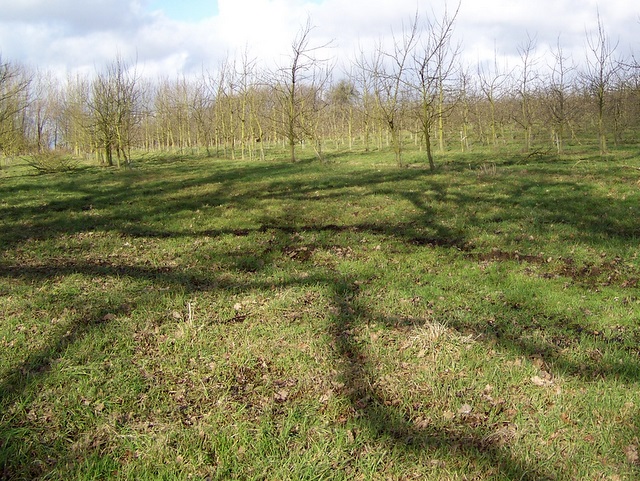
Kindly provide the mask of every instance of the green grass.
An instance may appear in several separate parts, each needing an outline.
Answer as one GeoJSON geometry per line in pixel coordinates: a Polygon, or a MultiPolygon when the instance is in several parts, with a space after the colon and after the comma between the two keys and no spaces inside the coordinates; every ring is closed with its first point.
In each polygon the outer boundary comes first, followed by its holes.
{"type": "MultiPolygon", "coordinates": [[[[507,479],[635,479],[640,476],[638,419],[640,403],[640,258],[640,157],[627,150],[605,160],[593,155],[531,158],[483,153],[447,157],[434,174],[420,163],[398,169],[391,153],[334,155],[330,161],[260,162],[154,156],[125,171],[84,167],[71,173],[32,175],[16,164],[1,172],[0,193],[0,479],[507,479]]],[[[419,154],[408,152],[407,161],[416,163],[419,154]]]]}

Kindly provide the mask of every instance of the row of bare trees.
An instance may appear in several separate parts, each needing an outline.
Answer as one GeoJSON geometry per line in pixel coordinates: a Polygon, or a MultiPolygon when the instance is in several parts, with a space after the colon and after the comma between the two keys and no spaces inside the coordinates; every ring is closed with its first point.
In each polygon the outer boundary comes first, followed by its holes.
{"type": "Polygon", "coordinates": [[[0,61],[0,157],[61,148],[78,155],[92,155],[105,165],[128,165],[133,150],[197,150],[233,158],[264,158],[266,149],[276,145],[287,150],[293,162],[301,145],[310,146],[321,159],[328,144],[335,149],[376,149],[392,147],[397,164],[403,165],[403,151],[409,143],[419,147],[433,170],[435,153],[454,149],[467,152],[476,145],[516,147],[524,151],[548,150],[563,153],[568,144],[596,142],[603,155],[612,143],[637,142],[640,135],[640,69],[632,56],[623,59],[599,20],[597,31],[585,37],[585,56],[578,65],[563,51],[560,41],[545,57],[539,56],[535,37],[528,37],[518,48],[519,60],[512,67],[496,58],[473,67],[461,65],[460,46],[454,43],[452,35],[458,11],[454,10],[437,19],[415,15],[402,29],[369,51],[361,50],[342,72],[338,74],[330,45],[314,44],[312,24],[308,20],[292,42],[287,61],[273,70],[264,68],[246,52],[196,76],[154,79],[142,78],[135,62],[128,63],[119,57],[91,77],[75,76],[63,81],[45,72],[32,72],[18,64],[0,61]]]}

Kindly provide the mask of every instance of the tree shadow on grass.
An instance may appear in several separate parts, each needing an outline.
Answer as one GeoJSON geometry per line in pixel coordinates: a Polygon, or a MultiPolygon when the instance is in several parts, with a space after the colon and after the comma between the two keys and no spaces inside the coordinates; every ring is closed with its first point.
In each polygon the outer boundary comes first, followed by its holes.
{"type": "MultiPolygon", "coordinates": [[[[436,426],[417,426],[402,408],[390,402],[377,385],[378,375],[375,365],[353,333],[364,322],[378,323],[392,329],[398,321],[387,314],[382,316],[368,309],[362,300],[356,301],[362,280],[355,276],[332,274],[314,274],[301,280],[292,279],[279,282],[217,280],[208,275],[201,275],[174,268],[145,268],[129,265],[109,266],[75,262],[23,269],[18,266],[0,268],[0,276],[36,280],[47,279],[54,271],[56,275],[79,274],[90,276],[127,276],[145,281],[152,281],[157,286],[194,293],[212,289],[233,291],[262,290],[294,286],[301,287],[323,285],[331,295],[331,305],[336,308],[331,315],[329,333],[336,351],[339,376],[345,385],[344,394],[356,414],[354,420],[372,442],[409,453],[434,453],[450,451],[457,457],[479,466],[490,465],[500,479],[553,479],[552,474],[513,456],[507,447],[492,442],[491,430],[483,425],[461,433],[455,429],[450,430],[436,426]]],[[[103,326],[106,313],[113,313],[113,309],[105,308],[95,310],[75,323],[66,333],[57,335],[47,346],[25,360],[0,385],[0,408],[5,408],[17,402],[24,402],[26,393],[42,382],[47,375],[51,362],[59,357],[74,343],[79,342],[97,325],[103,326]]],[[[40,465],[38,473],[7,459],[4,468],[6,478],[45,475],[47,468],[40,465]]],[[[498,345],[517,356],[529,356],[537,347],[509,341],[502,343],[498,339],[498,345]]],[[[7,420],[0,425],[0,434],[11,432],[14,420],[7,420]]],[[[3,444],[0,449],[7,453],[26,448],[14,447],[3,444]]],[[[451,326],[465,332],[469,327],[461,324],[451,326]]],[[[638,382],[638,371],[629,381],[638,382]]],[[[594,362],[593,369],[602,369],[594,362]]],[[[604,372],[604,376],[614,375],[604,372]]]]}
{"type": "Polygon", "coordinates": [[[330,329],[339,359],[338,363],[342,368],[340,375],[344,383],[349,401],[357,414],[355,419],[375,443],[381,443],[393,449],[416,453],[444,451],[454,453],[455,457],[465,458],[473,465],[487,463],[497,471],[496,475],[501,479],[536,480],[555,479],[553,475],[513,457],[507,447],[501,447],[492,442],[491,431],[486,427],[476,427],[473,431],[462,434],[454,429],[448,430],[435,426],[418,427],[413,419],[400,408],[395,406],[378,388],[376,369],[354,336],[354,332],[360,320],[384,325],[392,329],[398,320],[378,316],[359,304],[351,301],[358,289],[358,284],[348,279],[341,279],[331,284],[334,294],[333,303],[338,309],[330,329]]]}
{"type": "MultiPolygon", "coordinates": [[[[466,217],[455,236],[458,240],[466,237],[465,229],[487,230],[493,227],[482,213],[493,212],[496,227],[504,221],[526,223],[531,220],[541,227],[564,223],[576,232],[576,240],[599,247],[610,239],[625,241],[640,238],[640,227],[632,222],[633,198],[619,204],[574,181],[528,174],[500,181],[500,177],[490,178],[487,187],[466,189],[465,185],[476,181],[473,170],[461,171],[454,181],[443,179],[427,171],[411,169],[351,169],[346,164],[336,171],[330,166],[319,168],[316,162],[296,164],[285,163],[214,165],[210,174],[190,169],[189,165],[176,167],[171,164],[159,172],[141,173],[121,172],[63,178],[55,183],[59,198],[53,199],[44,197],[38,202],[26,202],[33,185],[27,182],[0,190],[0,197],[23,199],[21,205],[0,204],[0,216],[5,224],[0,235],[0,243],[9,248],[29,240],[43,240],[90,231],[104,231],[125,235],[167,237],[199,234],[198,228],[188,232],[166,229],[158,219],[167,219],[186,212],[207,212],[219,205],[239,209],[259,209],[262,205],[286,202],[329,202],[333,200],[352,199],[354,205],[364,199],[386,195],[404,199],[412,204],[418,213],[408,220],[416,226],[443,226],[447,216],[466,217]]],[[[280,225],[305,224],[303,213],[298,211],[296,219],[280,219],[280,225]]],[[[382,221],[376,227],[380,229],[394,228],[382,221]]],[[[274,224],[274,219],[264,218],[265,224],[274,224]]],[[[401,237],[406,230],[399,228],[396,236],[401,237]]]]}
{"type": "MultiPolygon", "coordinates": [[[[186,237],[260,234],[271,230],[287,238],[298,232],[321,234],[349,232],[388,236],[413,248],[443,248],[458,251],[471,250],[465,231],[453,230],[443,222],[442,215],[429,201],[455,201],[463,211],[472,205],[480,209],[494,207],[497,199],[488,193],[472,195],[459,188],[452,193],[453,186],[407,169],[394,172],[367,172],[356,178],[345,173],[331,174],[321,180],[288,180],[286,176],[304,169],[303,165],[262,166],[252,169],[231,169],[200,179],[165,183],[145,215],[173,214],[185,210],[195,210],[207,203],[228,203],[241,207],[266,200],[305,200],[312,192],[321,191],[324,199],[343,196],[341,189],[356,187],[366,189],[362,196],[398,195],[418,211],[405,223],[361,222],[350,225],[326,222],[319,226],[307,222],[302,211],[260,218],[257,226],[238,230],[221,228],[190,231],[162,229],[159,225],[145,225],[139,211],[126,212],[97,219],[81,216],[88,204],[107,209],[110,204],[128,202],[131,187],[125,183],[105,189],[84,187],[80,198],[51,202],[45,206],[23,207],[11,212],[11,221],[38,215],[26,229],[18,223],[10,226],[11,235],[0,237],[10,248],[25,239],[47,239],[97,228],[138,237],[186,237]],[[421,179],[433,193],[432,199],[420,192],[400,191],[391,187],[392,182],[421,179]],[[276,177],[263,192],[234,189],[249,176],[258,179],[270,174],[276,177]],[[177,193],[185,187],[205,187],[219,184],[215,191],[195,197],[165,199],[165,193],[177,193]],[[61,224],[60,219],[47,217],[52,212],[80,215],[81,220],[73,219],[61,224]]],[[[510,455],[508,449],[488,442],[490,433],[482,427],[465,435],[435,427],[418,428],[401,409],[387,403],[384,394],[376,387],[377,371],[352,333],[362,319],[371,319],[390,327],[394,321],[376,314],[352,300],[357,291],[356,277],[329,276],[312,276],[306,281],[277,282],[275,286],[323,284],[332,294],[332,303],[337,309],[330,331],[336,348],[349,402],[358,415],[356,419],[374,442],[410,452],[450,449],[468,460],[488,460],[505,479],[543,479],[551,475],[510,455]]],[[[53,276],[72,274],[92,276],[125,276],[188,292],[221,289],[235,292],[252,289],[269,289],[274,283],[231,281],[206,274],[168,267],[153,268],[139,265],[78,261],[46,261],[32,266],[0,264],[0,277],[44,280],[53,276]]],[[[612,206],[606,198],[592,196],[576,185],[576,191],[563,190],[553,199],[545,199],[539,206],[539,216],[544,223],[563,221],[584,229],[583,241],[597,246],[607,236],[625,241],[636,234],[634,227],[625,220],[623,207],[612,206]],[[601,221],[606,212],[610,221],[601,221]]],[[[22,362],[0,385],[0,409],[19,401],[46,377],[51,362],[62,355],[68,347],[84,338],[106,313],[98,309],[86,319],[78,320],[68,334],[59,334],[43,349],[22,362]]],[[[490,338],[501,348],[517,356],[528,356],[541,353],[552,367],[565,373],[606,378],[621,377],[633,383],[640,381],[640,370],[635,363],[625,370],[605,369],[596,359],[589,362],[579,369],[562,351],[516,336],[495,335],[490,338]]],[[[524,201],[540,198],[540,182],[523,181],[507,189],[512,195],[499,201],[502,217],[519,216],[508,212],[524,201]]],[[[486,334],[497,326],[472,324],[453,315],[449,325],[465,333],[486,334]]],[[[549,321],[553,328],[573,342],[580,342],[583,333],[566,324],[566,318],[549,321]]],[[[257,254],[251,269],[259,271],[280,253],[266,251],[257,254]]],[[[9,465],[6,475],[29,473],[20,466],[9,465]]],[[[223,254],[231,264],[243,267],[230,251],[223,254]]],[[[11,428],[9,420],[0,426],[5,433],[11,428]]],[[[470,217],[468,227],[481,226],[470,217]]],[[[519,313],[523,322],[528,322],[527,314],[519,313]]],[[[607,344],[607,339],[595,339],[596,343],[607,344]]],[[[557,183],[547,182],[547,187],[555,187],[557,183]]]]}
{"type": "MultiPolygon", "coordinates": [[[[57,458],[59,451],[50,451],[54,448],[41,443],[35,446],[25,441],[23,431],[33,429],[44,430],[45,426],[30,427],[36,421],[29,417],[30,405],[33,398],[37,396],[38,386],[42,385],[50,374],[53,363],[64,357],[66,351],[74,345],[81,342],[96,328],[106,329],[115,316],[128,313],[129,306],[114,307],[106,305],[100,307],[94,307],[72,322],[57,327],[50,336],[50,340],[37,351],[29,353],[27,357],[10,368],[3,375],[0,384],[0,412],[4,413],[0,418],[0,480],[23,479],[37,479],[47,474],[54,464],[66,462],[57,458]]],[[[74,462],[91,453],[74,452],[74,462]]],[[[46,436],[51,438],[50,433],[46,436]]]]}

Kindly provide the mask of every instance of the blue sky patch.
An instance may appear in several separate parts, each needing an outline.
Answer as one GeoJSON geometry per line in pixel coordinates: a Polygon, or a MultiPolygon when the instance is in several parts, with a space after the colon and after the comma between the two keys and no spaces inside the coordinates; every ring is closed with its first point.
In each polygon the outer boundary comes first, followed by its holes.
{"type": "Polygon", "coordinates": [[[152,0],[148,10],[162,10],[166,16],[172,19],[180,21],[196,21],[219,14],[218,13],[218,4],[217,0],[152,0]]]}

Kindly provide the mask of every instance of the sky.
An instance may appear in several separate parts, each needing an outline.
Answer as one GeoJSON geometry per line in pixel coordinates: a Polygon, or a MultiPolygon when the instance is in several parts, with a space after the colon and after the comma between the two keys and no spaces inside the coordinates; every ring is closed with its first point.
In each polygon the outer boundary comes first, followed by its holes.
{"type": "MultiPolygon", "coordinates": [[[[53,72],[59,75],[91,74],[119,56],[149,77],[173,77],[215,70],[226,59],[244,55],[270,66],[285,65],[290,55],[292,41],[309,18],[313,27],[311,45],[332,44],[327,54],[338,59],[345,65],[361,50],[366,51],[393,33],[397,36],[418,11],[433,18],[441,18],[445,8],[454,11],[458,0],[239,0],[0,0],[0,54],[3,62],[10,61],[53,72]]],[[[464,61],[469,64],[491,60],[496,56],[512,64],[518,60],[518,49],[530,38],[535,40],[538,55],[544,56],[559,40],[564,52],[580,62],[585,58],[585,39],[596,28],[599,15],[605,30],[621,54],[631,51],[640,53],[640,3],[632,0],[462,0],[455,27],[456,42],[460,42],[464,61]]]]}

